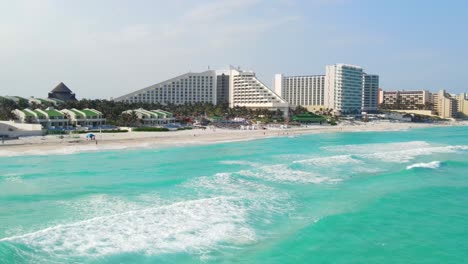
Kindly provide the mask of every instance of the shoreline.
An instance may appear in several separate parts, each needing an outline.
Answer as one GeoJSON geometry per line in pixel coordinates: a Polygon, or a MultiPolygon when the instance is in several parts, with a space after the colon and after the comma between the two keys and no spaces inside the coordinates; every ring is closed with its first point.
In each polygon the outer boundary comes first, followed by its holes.
{"type": "Polygon", "coordinates": [[[421,123],[377,122],[362,123],[362,122],[344,124],[342,123],[336,126],[330,126],[314,125],[306,127],[282,129],[276,128],[269,128],[266,130],[234,130],[224,129],[188,130],[164,132],[142,132],[112,133],[96,134],[96,141],[85,139],[85,135],[79,135],[79,138],[75,137],[66,136],[62,139],[55,135],[19,138],[21,139],[7,141],[3,144],[0,144],[0,157],[23,156],[62,154],[71,154],[85,152],[131,149],[156,149],[172,147],[203,145],[245,141],[278,137],[318,134],[325,133],[368,132],[401,131],[420,128],[458,126],[468,126],[468,120],[448,123],[432,124],[421,123]]]}

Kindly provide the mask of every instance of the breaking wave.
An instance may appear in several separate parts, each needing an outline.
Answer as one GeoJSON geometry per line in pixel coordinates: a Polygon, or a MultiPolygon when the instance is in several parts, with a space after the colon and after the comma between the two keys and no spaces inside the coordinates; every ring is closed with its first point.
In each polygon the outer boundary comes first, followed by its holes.
{"type": "Polygon", "coordinates": [[[418,163],[410,165],[405,168],[408,170],[410,170],[414,168],[423,168],[432,169],[436,169],[440,167],[441,163],[440,161],[431,161],[433,162],[423,163],[418,163]]]}
{"type": "Polygon", "coordinates": [[[338,156],[323,157],[307,159],[293,161],[293,163],[297,163],[309,165],[320,166],[332,166],[348,164],[357,164],[362,163],[362,161],[355,159],[350,155],[336,155],[338,156]]]}
{"type": "Polygon", "coordinates": [[[239,200],[233,197],[220,196],[211,198],[179,202],[170,205],[93,218],[69,224],[58,225],[27,234],[0,239],[0,242],[7,242],[23,244],[34,249],[58,256],[102,256],[111,254],[132,253],[155,254],[178,252],[199,253],[212,248],[221,242],[236,244],[250,243],[255,240],[255,231],[246,223],[246,209],[239,200]]]}
{"type": "Polygon", "coordinates": [[[245,170],[239,171],[238,174],[244,176],[258,178],[266,180],[275,182],[290,183],[315,183],[313,184],[337,182],[341,180],[327,177],[311,172],[299,170],[292,169],[287,166],[289,165],[281,164],[275,165],[263,166],[257,169],[245,170]]]}
{"type": "Polygon", "coordinates": [[[468,150],[468,146],[464,145],[435,146],[423,141],[413,141],[411,142],[388,143],[380,144],[345,145],[341,146],[325,147],[326,150],[334,152],[347,153],[351,153],[360,158],[396,163],[406,163],[411,161],[420,156],[442,153],[454,153],[461,151],[468,150]]]}

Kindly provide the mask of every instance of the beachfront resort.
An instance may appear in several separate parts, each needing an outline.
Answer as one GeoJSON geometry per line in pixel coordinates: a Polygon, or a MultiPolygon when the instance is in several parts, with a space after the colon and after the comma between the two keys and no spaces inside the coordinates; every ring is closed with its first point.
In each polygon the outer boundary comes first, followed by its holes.
{"type": "Polygon", "coordinates": [[[52,89],[46,98],[33,97],[5,96],[0,97],[1,113],[3,117],[1,135],[5,138],[13,138],[21,136],[68,133],[72,131],[132,130],[131,127],[156,127],[155,131],[173,130],[177,128],[215,126],[219,128],[240,129],[247,127],[267,127],[271,125],[285,127],[311,124],[334,125],[341,121],[359,121],[390,120],[402,122],[422,122],[461,119],[468,117],[468,97],[466,93],[454,95],[442,90],[438,92],[431,92],[426,90],[414,91],[388,91],[381,88],[379,82],[379,75],[369,73],[360,66],[345,64],[334,64],[325,67],[325,74],[289,76],[282,74],[275,74],[272,89],[259,79],[254,71],[242,70],[238,67],[230,66],[228,70],[209,70],[197,73],[189,72],[115,98],[110,101],[77,100],[76,94],[62,82],[52,89]]]}

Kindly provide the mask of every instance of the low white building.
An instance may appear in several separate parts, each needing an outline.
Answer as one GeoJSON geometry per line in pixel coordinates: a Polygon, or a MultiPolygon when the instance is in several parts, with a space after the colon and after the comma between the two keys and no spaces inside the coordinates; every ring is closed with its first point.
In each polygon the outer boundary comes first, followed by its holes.
{"type": "Polygon", "coordinates": [[[58,104],[63,103],[63,101],[57,99],[41,98],[30,97],[28,100],[29,104],[46,105],[51,104],[55,106],[60,105],[58,104]]]}
{"type": "Polygon", "coordinates": [[[101,112],[97,110],[93,109],[87,109],[80,110],[73,108],[71,109],[66,109],[60,110],[68,119],[71,125],[75,127],[98,127],[104,125],[106,122],[106,120],[101,112]]]}
{"type": "Polygon", "coordinates": [[[159,110],[146,110],[142,108],[138,108],[140,109],[128,110],[121,113],[124,114],[134,114],[136,115],[143,126],[157,126],[166,124],[175,123],[175,118],[174,118],[172,113],[163,110],[157,109],[159,110]]]}
{"type": "Polygon", "coordinates": [[[38,124],[29,124],[17,123],[13,121],[0,121],[0,139],[13,138],[29,136],[39,136],[43,135],[42,125],[38,124]]]}
{"type": "Polygon", "coordinates": [[[16,116],[16,120],[22,123],[36,123],[41,124],[43,128],[48,129],[55,129],[64,128],[68,127],[68,120],[63,113],[51,107],[44,110],[38,109],[32,110],[28,108],[22,110],[18,109],[13,110],[12,113],[16,116]]]}
{"type": "Polygon", "coordinates": [[[79,127],[96,127],[102,125],[104,125],[106,120],[101,112],[93,109],[86,109],[80,110],[74,109],[68,110],[70,109],[57,110],[51,107],[44,110],[40,109],[34,110],[27,108],[21,110],[17,108],[11,112],[16,116],[16,120],[18,123],[33,124],[40,124],[44,128],[49,130],[70,128],[70,126],[79,127]]]}

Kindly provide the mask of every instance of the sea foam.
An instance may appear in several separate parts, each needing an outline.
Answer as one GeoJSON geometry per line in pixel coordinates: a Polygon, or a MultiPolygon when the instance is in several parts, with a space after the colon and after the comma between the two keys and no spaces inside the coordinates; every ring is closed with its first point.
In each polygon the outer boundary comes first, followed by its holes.
{"type": "Polygon", "coordinates": [[[320,157],[319,157],[294,161],[292,162],[302,164],[317,166],[332,166],[348,164],[356,164],[363,163],[359,160],[355,159],[350,155],[336,155],[338,156],[320,157]]]}
{"type": "Polygon", "coordinates": [[[276,165],[268,165],[260,167],[256,169],[244,170],[238,172],[239,175],[258,178],[266,180],[275,182],[290,183],[311,183],[316,184],[329,182],[336,182],[340,180],[327,177],[321,175],[313,172],[298,170],[289,168],[289,166],[285,164],[278,164],[276,165]]]}
{"type": "MultiPolygon", "coordinates": [[[[270,215],[276,213],[283,213],[292,208],[290,202],[289,195],[274,188],[260,183],[247,180],[230,173],[218,173],[213,176],[206,176],[197,178],[183,184],[182,187],[198,190],[200,195],[226,195],[234,197],[237,197],[246,203],[245,208],[249,211],[255,211],[260,210],[264,218],[266,218],[270,215]]],[[[268,219],[264,219],[263,220],[268,221],[268,219]]]]}
{"type": "Polygon", "coordinates": [[[418,163],[410,165],[405,168],[408,170],[410,170],[414,168],[423,168],[432,169],[436,169],[440,167],[441,163],[440,161],[431,161],[433,162],[423,163],[418,163]]]}
{"type": "Polygon", "coordinates": [[[360,158],[395,163],[406,163],[415,159],[416,157],[440,153],[454,153],[461,151],[468,150],[468,146],[464,145],[435,146],[423,141],[412,141],[410,142],[387,143],[377,144],[344,145],[322,148],[328,151],[335,152],[352,154],[360,158]]]}
{"type": "Polygon", "coordinates": [[[213,248],[219,243],[242,244],[249,243],[255,240],[255,232],[246,222],[246,210],[236,198],[219,196],[211,198],[179,202],[166,206],[152,208],[93,218],[73,223],[58,225],[27,234],[0,239],[0,243],[5,241],[22,244],[47,253],[59,256],[100,256],[125,253],[160,254],[178,252],[184,252],[196,254],[213,248]]]}

